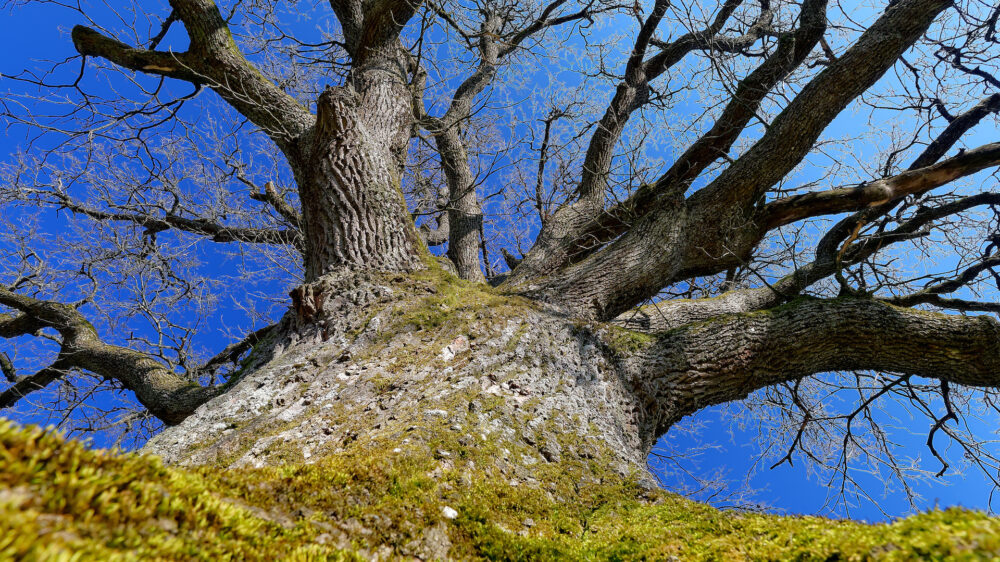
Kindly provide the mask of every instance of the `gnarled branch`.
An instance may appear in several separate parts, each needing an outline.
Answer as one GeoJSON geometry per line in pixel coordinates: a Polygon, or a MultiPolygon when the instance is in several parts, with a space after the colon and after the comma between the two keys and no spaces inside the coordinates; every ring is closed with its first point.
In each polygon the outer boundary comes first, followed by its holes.
{"type": "Polygon", "coordinates": [[[20,311],[20,317],[26,317],[37,324],[57,330],[62,338],[59,357],[52,365],[30,376],[20,378],[0,395],[0,408],[11,406],[24,396],[47,385],[73,369],[83,369],[104,377],[119,381],[125,388],[134,392],[138,401],[153,414],[168,424],[179,423],[203,403],[220,393],[221,387],[202,387],[177,375],[147,355],[137,351],[105,343],[100,339],[93,326],[73,307],[62,303],[41,300],[14,292],[0,286],[0,304],[20,311]]]}
{"type": "Polygon", "coordinates": [[[964,151],[958,156],[925,167],[907,171],[892,177],[867,183],[858,186],[803,194],[777,200],[765,206],[762,220],[765,229],[770,230],[805,218],[851,211],[891,203],[909,195],[918,195],[963,177],[1000,164],[1000,143],[992,143],[972,150],[964,151]]]}
{"type": "Polygon", "coordinates": [[[186,53],[176,54],[135,48],[83,26],[76,26],[72,33],[75,46],[80,54],[99,57],[125,68],[150,74],[170,77],[209,86],[238,111],[263,130],[285,151],[293,150],[295,141],[313,125],[314,119],[310,112],[275,84],[268,80],[245,58],[236,45],[225,20],[212,0],[174,0],[171,4],[178,19],[183,22],[190,39],[190,48],[186,53]]]}

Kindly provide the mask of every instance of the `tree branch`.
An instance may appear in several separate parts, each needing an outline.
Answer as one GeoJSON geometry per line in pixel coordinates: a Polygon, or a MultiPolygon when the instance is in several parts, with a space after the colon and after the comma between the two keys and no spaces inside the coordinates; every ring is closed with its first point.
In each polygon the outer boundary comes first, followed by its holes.
{"type": "Polygon", "coordinates": [[[940,296],[944,294],[951,293],[971,283],[982,273],[988,270],[992,272],[994,268],[1000,266],[1000,256],[990,256],[967,268],[953,278],[936,282],[912,294],[884,299],[883,300],[897,306],[904,306],[908,307],[920,304],[930,304],[941,307],[964,311],[987,311],[1000,312],[1000,303],[980,303],[958,299],[947,299],[940,296]]]}
{"type": "Polygon", "coordinates": [[[119,41],[105,36],[94,30],[80,25],[73,27],[71,36],[77,52],[82,55],[99,57],[130,70],[182,80],[199,85],[206,83],[205,77],[193,70],[188,52],[179,53],[164,52],[135,48],[119,41]]]}
{"type": "Polygon", "coordinates": [[[101,340],[93,327],[74,307],[53,301],[45,301],[15,293],[4,287],[0,287],[0,304],[16,309],[39,324],[57,330],[62,338],[60,355],[53,365],[18,381],[0,395],[0,407],[9,407],[26,394],[42,388],[74,368],[84,369],[106,378],[118,380],[125,388],[134,392],[138,401],[153,414],[168,424],[179,423],[203,403],[220,393],[221,387],[203,387],[191,382],[168,370],[150,357],[137,351],[108,344],[101,340]]]}
{"type": "Polygon", "coordinates": [[[644,63],[644,71],[650,80],[661,75],[675,65],[685,56],[695,50],[703,50],[719,52],[738,52],[750,46],[766,33],[772,31],[773,12],[769,7],[769,1],[761,2],[761,12],[745,33],[737,37],[718,37],[725,23],[736,9],[742,4],[744,0],[727,0],[712,22],[706,29],[686,34],[668,44],[654,40],[650,42],[661,49],[644,63]]]}
{"type": "MultiPolygon", "coordinates": [[[[907,169],[911,171],[934,164],[949,150],[955,145],[966,132],[975,126],[988,115],[1000,111],[1000,95],[994,95],[986,98],[968,111],[957,117],[945,114],[949,124],[925,149],[907,169]]],[[[885,204],[866,208],[840,221],[829,230],[820,243],[820,247],[832,248],[839,244],[862,225],[868,223],[887,213],[896,206],[898,200],[885,204]]],[[[972,207],[981,203],[970,201],[972,207]]],[[[987,198],[991,194],[984,194],[987,198]]]]}
{"type": "Polygon", "coordinates": [[[15,367],[9,357],[6,353],[0,352],[0,370],[7,381],[13,384],[19,382],[19,377],[17,376],[15,367]]]}
{"type": "Polygon", "coordinates": [[[75,26],[72,33],[74,44],[81,54],[99,57],[129,69],[146,73],[180,79],[209,86],[239,112],[263,130],[285,151],[294,151],[293,143],[314,124],[314,118],[310,112],[272,82],[266,79],[254,65],[247,61],[236,45],[225,21],[214,2],[210,0],[172,0],[173,14],[184,23],[190,40],[190,47],[187,52],[178,54],[136,49],[84,26],[75,26]]]}
{"type": "Polygon", "coordinates": [[[206,219],[188,218],[167,214],[161,218],[143,214],[101,211],[77,203],[64,194],[53,193],[60,200],[59,207],[102,221],[121,221],[130,222],[145,228],[151,233],[156,233],[173,228],[182,231],[209,237],[212,241],[221,243],[238,242],[301,246],[300,232],[293,230],[262,229],[246,227],[232,227],[219,224],[206,219]]]}
{"type": "Polygon", "coordinates": [[[365,4],[364,11],[363,28],[358,39],[356,50],[353,54],[355,58],[354,66],[364,66],[374,59],[383,57],[391,48],[387,46],[397,41],[400,33],[422,4],[423,0],[373,0],[365,4]]]}
{"type": "MultiPolygon", "coordinates": [[[[656,182],[642,186],[626,200],[599,214],[576,233],[564,239],[573,245],[567,256],[570,263],[580,260],[623,233],[638,219],[650,211],[676,202],[691,184],[710,164],[728,153],[732,145],[755,115],[767,94],[801,64],[825,31],[825,1],[806,3],[803,7],[805,24],[792,33],[783,34],[779,40],[777,48],[764,62],[739,83],[731,99],[710,130],[697,139],[656,182]]],[[[683,55],[696,48],[707,49],[716,45],[712,34],[719,30],[739,2],[727,2],[724,10],[709,29],[683,37],[667,46],[658,56],[666,57],[661,60],[651,59],[647,64],[654,75],[662,72],[680,60],[683,55]]],[[[765,8],[747,33],[734,41],[734,45],[749,46],[769,29],[772,13],[765,8]]]]}
{"type": "Polygon", "coordinates": [[[806,85],[802,90],[774,120],[762,138],[744,155],[692,199],[714,207],[717,203],[748,205],[787,174],[807,155],[826,126],[853,100],[867,90],[898,60],[899,56],[922,36],[937,16],[952,3],[948,0],[901,0],[893,5],[840,57],[806,85]]]}
{"type": "Polygon", "coordinates": [[[901,308],[871,299],[799,299],[774,309],[754,313],[723,316],[712,321],[688,325],[664,335],[646,349],[629,358],[637,378],[635,384],[646,394],[648,407],[658,413],[658,424],[664,427],[706,406],[742,399],[755,390],[822,372],[860,370],[874,370],[921,376],[967,386],[1000,387],[1000,324],[991,317],[951,315],[901,308]]]}
{"type": "Polygon", "coordinates": [[[9,339],[24,335],[33,334],[44,327],[46,325],[30,315],[22,314],[15,315],[3,314],[0,317],[0,337],[9,339]]]}
{"type": "Polygon", "coordinates": [[[199,375],[213,372],[226,363],[236,363],[240,356],[268,336],[279,324],[273,324],[254,331],[249,334],[242,340],[229,345],[220,352],[210,359],[201,367],[197,371],[199,375]]]}
{"type": "MultiPolygon", "coordinates": [[[[922,207],[910,218],[902,222],[894,229],[859,240],[844,249],[841,245],[844,239],[823,237],[817,248],[815,260],[798,268],[784,277],[763,287],[727,291],[713,298],[666,300],[626,312],[614,319],[614,324],[633,330],[649,333],[666,332],[693,322],[700,322],[728,314],[748,313],[775,307],[796,297],[809,286],[836,273],[839,268],[860,262],[895,243],[924,236],[930,232],[928,226],[934,221],[984,205],[1000,205],[1000,193],[981,193],[934,207],[922,207]]],[[[944,298],[937,294],[923,294],[911,302],[893,299],[886,301],[899,306],[909,306],[917,304],[930,304],[944,308],[963,311],[1000,311],[1000,305],[944,298]]]]}
{"type": "MultiPolygon", "coordinates": [[[[473,101],[495,78],[501,58],[513,52],[519,44],[533,34],[549,27],[590,17],[594,13],[589,6],[576,13],[558,17],[551,17],[567,0],[555,0],[546,6],[538,17],[508,40],[502,50],[498,44],[501,29],[505,22],[499,13],[485,13],[478,35],[479,63],[474,73],[463,81],[455,91],[448,109],[441,118],[421,115],[422,124],[434,136],[449,188],[449,197],[447,229],[449,246],[448,253],[463,279],[475,281],[485,281],[479,263],[479,232],[482,227],[482,210],[475,192],[467,155],[457,129],[458,124],[470,117],[473,101]]],[[[438,233],[444,232],[439,226],[438,233]]]]}
{"type": "Polygon", "coordinates": [[[1000,112],[1000,94],[994,94],[985,98],[968,111],[952,119],[946,127],[925,149],[922,153],[911,165],[909,169],[921,168],[933,164],[943,157],[966,132],[980,123],[982,119],[991,114],[1000,112]]]}
{"type": "Polygon", "coordinates": [[[418,230],[424,241],[430,247],[439,246],[447,242],[450,234],[449,214],[446,209],[441,211],[437,218],[437,227],[433,229],[426,223],[422,224],[418,230]]]}
{"type": "MultiPolygon", "coordinates": [[[[524,266],[510,278],[512,284],[522,283],[533,277],[550,273],[567,263],[578,261],[607,242],[622,234],[636,218],[683,193],[687,183],[728,150],[755,113],[763,98],[776,84],[801,63],[825,29],[826,0],[814,0],[803,5],[803,25],[795,32],[784,36],[777,49],[764,63],[739,84],[733,98],[713,127],[683,154],[663,177],[653,185],[642,187],[625,202],[608,211],[603,211],[604,193],[613,153],[625,124],[632,112],[644,103],[649,81],[659,76],[689,53],[699,49],[710,50],[716,45],[717,34],[743,0],[728,0],[709,28],[690,33],[663,47],[660,52],[631,71],[626,70],[626,74],[589,144],[578,189],[579,200],[555,211],[552,223],[544,226],[534,246],[525,257],[524,266]]],[[[765,7],[748,32],[734,41],[734,45],[752,45],[769,27],[773,14],[765,7]]]]}
{"type": "Polygon", "coordinates": [[[0,409],[12,407],[22,398],[37,390],[43,389],[54,381],[64,376],[71,369],[67,362],[60,358],[56,362],[32,375],[21,377],[11,381],[13,384],[0,393],[0,409]]]}
{"type": "MultiPolygon", "coordinates": [[[[746,261],[763,236],[752,217],[759,198],[803,159],[827,125],[854,99],[881,77],[908,47],[921,37],[938,14],[950,5],[949,0],[902,0],[891,6],[841,57],[808,83],[778,116],[761,139],[751,149],[721,173],[716,179],[684,201],[662,206],[651,211],[607,247],[579,263],[550,276],[526,292],[532,296],[561,302],[582,315],[609,320],[657,293],[663,287],[679,279],[715,273],[746,261]]],[[[826,14],[809,14],[818,18],[826,14]]]]}
{"type": "Polygon", "coordinates": [[[803,194],[780,199],[764,206],[762,221],[765,229],[770,230],[805,218],[856,210],[867,207],[873,207],[894,202],[908,195],[918,195],[963,177],[1000,164],[1000,143],[993,143],[963,152],[958,156],[921,168],[908,171],[892,177],[852,187],[803,194]]]}
{"type": "Polygon", "coordinates": [[[273,182],[267,181],[260,192],[254,192],[249,195],[251,199],[267,203],[280,215],[297,228],[301,229],[302,221],[300,214],[277,192],[273,182]]]}

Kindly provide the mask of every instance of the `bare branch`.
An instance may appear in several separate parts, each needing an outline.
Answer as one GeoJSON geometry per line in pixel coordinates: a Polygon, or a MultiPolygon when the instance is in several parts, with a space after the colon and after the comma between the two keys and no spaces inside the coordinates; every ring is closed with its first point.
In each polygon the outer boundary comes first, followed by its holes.
{"type": "Polygon", "coordinates": [[[33,392],[44,388],[54,381],[60,379],[70,370],[71,366],[67,360],[59,359],[50,366],[43,369],[32,375],[21,377],[11,381],[13,384],[0,393],[0,409],[12,407],[22,398],[33,392]]]}
{"type": "Polygon", "coordinates": [[[988,115],[1000,112],[1000,94],[994,94],[985,98],[968,111],[952,119],[944,130],[934,139],[911,165],[909,169],[921,168],[935,163],[946,154],[965,133],[978,124],[988,115]]]}
{"type": "Polygon", "coordinates": [[[173,228],[182,231],[209,237],[212,241],[222,243],[235,242],[300,245],[300,234],[294,230],[263,229],[244,227],[232,227],[219,224],[205,219],[189,218],[168,214],[162,217],[132,213],[110,212],[91,208],[72,201],[69,197],[62,194],[56,194],[59,198],[61,207],[97,220],[130,222],[143,227],[153,234],[173,228]]]}
{"type": "Polygon", "coordinates": [[[926,444],[933,455],[942,465],[942,467],[935,477],[940,477],[946,472],[950,465],[941,455],[936,449],[934,445],[934,437],[937,431],[943,427],[949,421],[958,419],[952,406],[950,396],[949,386],[947,380],[941,380],[941,388],[942,398],[946,408],[946,415],[936,420],[928,434],[926,444]]]}
{"type": "MultiPolygon", "coordinates": [[[[670,201],[648,213],[627,232],[604,249],[581,262],[546,278],[527,294],[564,303],[583,315],[609,320],[657,293],[661,288],[678,279],[722,271],[745,261],[763,236],[750,218],[761,195],[787,174],[807,155],[823,130],[854,98],[860,95],[888,70],[902,53],[921,37],[939,13],[951,4],[945,0],[902,0],[894,5],[866,31],[852,47],[817,76],[785,107],[758,142],[710,183],[683,202],[670,201]],[[697,241],[686,239],[696,233],[697,241]]],[[[810,17],[825,18],[824,14],[811,13],[810,17]]]]}
{"type": "MultiPolygon", "coordinates": [[[[697,33],[690,33],[667,45],[649,61],[634,64],[635,49],[625,76],[589,144],[578,189],[580,200],[556,211],[552,218],[556,223],[543,228],[534,247],[526,256],[521,268],[510,279],[511,284],[523,283],[532,277],[547,274],[565,265],[579,260],[621,234],[640,216],[660,207],[673,207],[690,182],[721,155],[725,154],[753,116],[767,93],[803,61],[825,30],[826,0],[808,1],[803,7],[802,25],[793,33],[786,34],[775,52],[739,84],[733,98],[713,127],[685,152],[654,185],[643,186],[625,202],[604,213],[604,195],[613,152],[630,115],[645,103],[649,88],[648,82],[679,62],[685,55],[699,49],[711,50],[723,25],[742,1],[730,0],[723,7],[711,26],[697,33]]],[[[772,15],[766,7],[747,33],[736,42],[739,46],[753,44],[769,27],[772,15]]]]}
{"type": "Polygon", "coordinates": [[[72,31],[72,38],[76,49],[82,55],[99,57],[130,70],[182,80],[199,85],[206,83],[205,78],[193,70],[189,60],[191,56],[187,53],[161,52],[132,47],[114,39],[107,37],[92,29],[77,25],[72,31]]]}
{"type": "Polygon", "coordinates": [[[260,192],[254,192],[250,194],[250,198],[258,201],[265,202],[272,206],[279,214],[294,226],[301,228],[301,216],[277,191],[273,182],[267,181],[260,192]]]}
{"type": "Polygon", "coordinates": [[[18,382],[19,378],[16,373],[16,369],[9,357],[6,353],[0,352],[0,369],[7,381],[13,384],[18,382]]]}
{"type": "Polygon", "coordinates": [[[855,210],[866,207],[873,207],[891,203],[909,195],[918,195],[963,177],[1000,164],[1000,143],[993,143],[963,152],[957,156],[926,167],[908,171],[893,177],[867,183],[854,187],[802,194],[777,200],[764,207],[763,227],[769,230],[804,218],[855,210]]]}
{"type": "Polygon", "coordinates": [[[264,130],[285,151],[291,150],[293,142],[314,123],[313,116],[290,96],[264,77],[241,53],[215,3],[210,0],[175,0],[172,4],[177,18],[184,23],[191,42],[189,52],[178,55],[132,48],[86,27],[78,26],[73,29],[74,44],[81,54],[100,57],[129,69],[188,81],[209,86],[238,111],[264,130]]]}
{"type": "Polygon", "coordinates": [[[168,424],[176,424],[192,413],[196,407],[220,393],[220,387],[201,387],[169,371],[145,354],[129,349],[107,344],[101,341],[92,325],[73,307],[61,303],[40,300],[13,292],[0,286],[0,304],[16,309],[38,322],[59,332],[62,338],[60,356],[53,365],[31,376],[21,379],[4,392],[0,407],[10,406],[23,396],[50,383],[72,368],[84,369],[104,377],[117,380],[126,388],[135,392],[137,399],[152,413],[168,424]]]}
{"type": "Polygon", "coordinates": [[[254,331],[249,334],[242,340],[229,345],[209,360],[201,367],[197,370],[198,374],[211,373],[227,363],[236,363],[241,355],[262,341],[267,337],[277,328],[278,324],[273,324],[254,331]]]}

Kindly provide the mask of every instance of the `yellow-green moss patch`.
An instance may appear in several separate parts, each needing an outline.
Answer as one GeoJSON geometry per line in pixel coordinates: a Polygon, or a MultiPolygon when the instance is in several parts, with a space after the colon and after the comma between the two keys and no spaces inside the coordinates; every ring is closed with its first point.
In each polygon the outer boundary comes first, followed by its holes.
{"type": "Polygon", "coordinates": [[[654,336],[644,333],[623,328],[618,326],[609,325],[604,329],[606,330],[604,339],[609,346],[616,351],[623,354],[634,353],[640,351],[657,340],[654,336]]]}
{"type": "Polygon", "coordinates": [[[166,559],[257,560],[279,556],[290,560],[339,559],[361,559],[356,555],[316,543],[312,531],[300,525],[290,529],[254,515],[215,492],[213,482],[195,473],[166,468],[155,458],[91,450],[77,441],[68,441],[38,428],[22,428],[0,419],[0,560],[119,560],[166,559]]]}
{"type": "Polygon", "coordinates": [[[186,470],[166,467],[154,458],[92,450],[48,432],[0,421],[0,560],[122,559],[300,560],[355,559],[377,553],[393,558],[426,557],[428,529],[440,529],[450,557],[464,559],[519,560],[664,560],[672,556],[682,560],[979,560],[1000,557],[1000,521],[980,513],[957,509],[933,511],[888,524],[874,525],[817,518],[723,512],[664,492],[644,490],[631,481],[603,470],[599,461],[584,465],[541,464],[536,467],[537,484],[515,484],[490,460],[500,453],[486,443],[462,450],[461,443],[440,442],[427,449],[388,450],[384,447],[366,447],[327,457],[317,464],[226,471],[213,467],[186,470]],[[449,459],[434,452],[441,448],[452,450],[449,459]]]}

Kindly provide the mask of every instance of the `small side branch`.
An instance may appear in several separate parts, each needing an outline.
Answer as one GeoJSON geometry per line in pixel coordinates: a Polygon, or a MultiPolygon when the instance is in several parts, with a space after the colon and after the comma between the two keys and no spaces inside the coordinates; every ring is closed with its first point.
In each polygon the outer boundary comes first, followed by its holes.
{"type": "Polygon", "coordinates": [[[299,245],[300,233],[295,230],[264,229],[245,227],[233,227],[220,224],[207,219],[195,218],[188,218],[170,214],[160,217],[138,213],[109,212],[92,208],[81,204],[60,193],[53,193],[60,207],[101,221],[119,221],[130,222],[143,227],[151,234],[173,229],[209,237],[212,241],[221,243],[238,242],[289,245],[299,245]]]}
{"type": "Polygon", "coordinates": [[[153,50],[156,48],[166,35],[170,29],[173,23],[175,23],[179,19],[175,10],[172,10],[162,24],[159,32],[151,40],[148,49],[153,50]]]}
{"type": "Polygon", "coordinates": [[[956,414],[952,406],[950,398],[949,384],[946,379],[941,382],[941,394],[946,410],[946,415],[936,420],[934,424],[929,432],[926,444],[933,455],[943,466],[935,476],[940,477],[945,474],[950,465],[939,453],[934,446],[934,437],[937,431],[941,429],[948,421],[958,419],[956,414]]]}
{"type": "Polygon", "coordinates": [[[902,173],[892,177],[852,187],[803,194],[774,201],[765,207],[763,221],[766,229],[770,230],[805,218],[838,213],[887,204],[909,195],[917,195],[988,168],[1000,165],[1000,143],[991,143],[931,165],[902,173]]]}
{"type": "Polygon", "coordinates": [[[277,327],[277,324],[273,324],[252,332],[240,341],[229,345],[208,361],[205,365],[198,369],[198,374],[213,373],[220,367],[227,363],[236,363],[241,355],[253,347],[265,338],[277,327]]]}
{"type": "Polygon", "coordinates": [[[1000,112],[1000,94],[994,94],[983,99],[975,106],[966,112],[952,119],[945,129],[930,143],[909,168],[914,169],[928,166],[938,161],[956,144],[965,133],[978,124],[987,116],[994,113],[1000,112]]]}
{"type": "Polygon", "coordinates": [[[267,203],[277,212],[291,224],[301,229],[302,220],[300,215],[278,192],[272,181],[267,181],[260,192],[251,193],[250,198],[254,200],[267,203]]]}
{"type": "Polygon", "coordinates": [[[0,352],[0,370],[7,381],[13,384],[18,382],[20,380],[17,376],[15,367],[7,354],[3,352],[0,352]]]}
{"type": "Polygon", "coordinates": [[[44,388],[54,381],[64,376],[69,370],[68,362],[58,359],[56,362],[32,375],[18,378],[12,385],[0,393],[0,409],[12,407],[21,399],[33,392],[44,388]]]}

